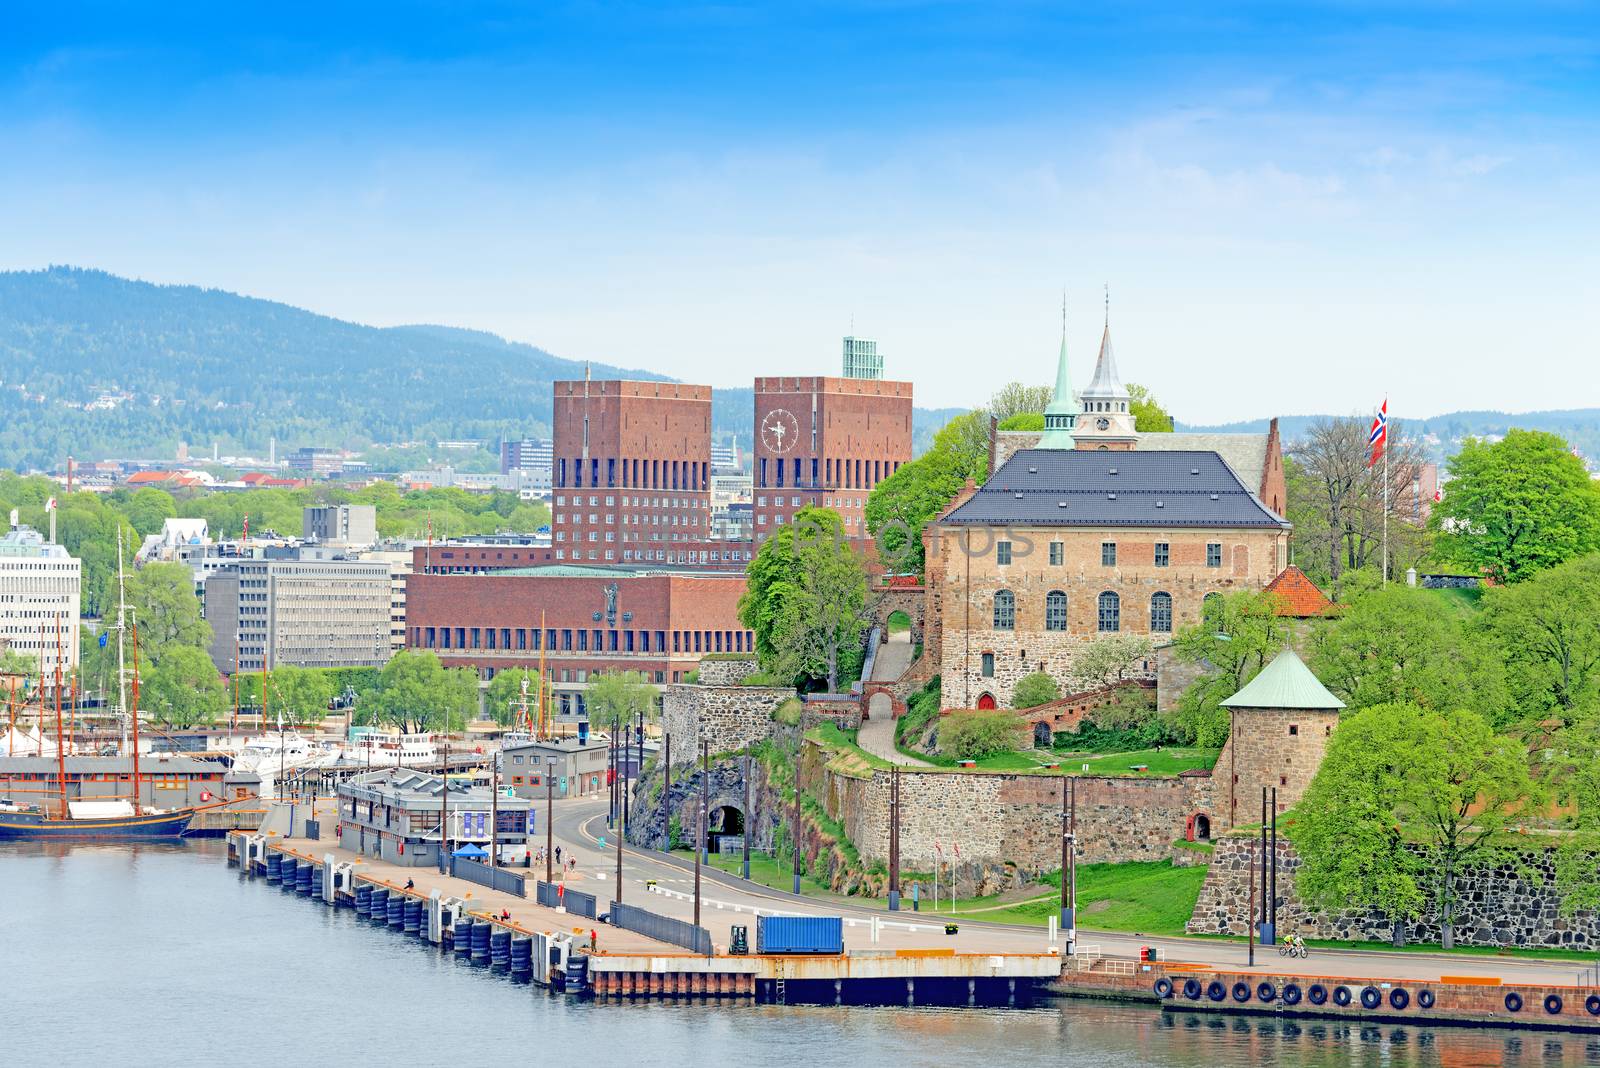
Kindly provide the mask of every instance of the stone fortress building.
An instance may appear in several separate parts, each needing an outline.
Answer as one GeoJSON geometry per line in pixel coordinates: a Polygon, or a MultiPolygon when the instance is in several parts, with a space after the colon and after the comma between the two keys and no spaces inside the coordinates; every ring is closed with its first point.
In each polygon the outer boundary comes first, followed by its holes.
{"type": "Polygon", "coordinates": [[[946,708],[1005,707],[1019,678],[1043,670],[1071,690],[1084,688],[1073,661],[1085,644],[1108,634],[1141,633],[1160,646],[1181,628],[1200,620],[1205,597],[1237,590],[1264,590],[1287,565],[1290,526],[1283,517],[1284,475],[1276,425],[1265,435],[1210,435],[1137,432],[1131,396],[1119,377],[1107,324],[1092,381],[1074,397],[1064,336],[1043,434],[996,434],[994,469],[982,488],[965,490],[924,534],[927,550],[927,626],[946,708]]]}

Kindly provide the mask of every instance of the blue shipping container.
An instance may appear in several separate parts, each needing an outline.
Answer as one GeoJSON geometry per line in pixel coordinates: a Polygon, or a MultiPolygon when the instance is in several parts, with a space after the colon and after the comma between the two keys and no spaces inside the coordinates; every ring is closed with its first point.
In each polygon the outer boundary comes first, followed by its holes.
{"type": "Polygon", "coordinates": [[[758,918],[757,939],[757,954],[818,954],[835,955],[844,953],[842,917],[790,916],[762,916],[758,918]]]}

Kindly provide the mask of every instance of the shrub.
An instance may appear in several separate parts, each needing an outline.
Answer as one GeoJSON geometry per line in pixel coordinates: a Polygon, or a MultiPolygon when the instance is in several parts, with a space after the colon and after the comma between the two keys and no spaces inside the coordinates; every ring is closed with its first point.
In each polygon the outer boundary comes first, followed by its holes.
{"type": "Polygon", "coordinates": [[[1023,724],[1012,712],[1005,710],[976,710],[953,713],[944,718],[939,727],[938,742],[941,753],[957,760],[974,760],[1017,750],[1022,746],[1024,731],[1023,724]]]}
{"type": "Polygon", "coordinates": [[[1061,695],[1058,684],[1049,674],[1042,672],[1035,672],[1020,679],[1015,687],[1012,704],[1016,709],[1029,709],[1059,699],[1061,695]]]}

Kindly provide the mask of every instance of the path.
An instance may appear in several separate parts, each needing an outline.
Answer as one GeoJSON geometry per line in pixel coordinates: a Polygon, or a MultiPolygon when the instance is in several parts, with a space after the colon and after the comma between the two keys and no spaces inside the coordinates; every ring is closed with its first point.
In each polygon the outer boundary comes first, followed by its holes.
{"type": "MultiPolygon", "coordinates": [[[[902,753],[895,747],[895,721],[890,700],[884,695],[873,700],[857,736],[857,744],[873,755],[892,763],[909,766],[928,766],[927,762],[902,753]]],[[[889,635],[878,647],[870,682],[892,682],[898,680],[912,664],[914,650],[908,630],[889,635]]]]}

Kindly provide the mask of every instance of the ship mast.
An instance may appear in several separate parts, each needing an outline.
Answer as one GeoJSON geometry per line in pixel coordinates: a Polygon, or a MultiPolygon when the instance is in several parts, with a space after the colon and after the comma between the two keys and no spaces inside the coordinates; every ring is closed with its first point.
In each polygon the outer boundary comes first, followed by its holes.
{"type": "Polygon", "coordinates": [[[141,814],[141,791],[138,730],[139,680],[138,634],[136,619],[133,628],[133,655],[134,667],[132,679],[132,689],[133,707],[131,719],[132,735],[133,805],[136,816],[141,814]]]}
{"type": "Polygon", "coordinates": [[[128,741],[128,725],[125,718],[127,711],[124,642],[123,638],[124,634],[126,609],[122,541],[120,526],[118,532],[118,611],[117,624],[118,690],[117,700],[121,732],[120,752],[126,752],[128,741]]]}
{"type": "Polygon", "coordinates": [[[57,732],[58,782],[60,795],[61,815],[62,820],[70,819],[67,799],[67,785],[65,773],[65,750],[63,740],[61,697],[62,680],[61,667],[61,626],[60,615],[56,614],[56,649],[54,701],[57,732]]]}

